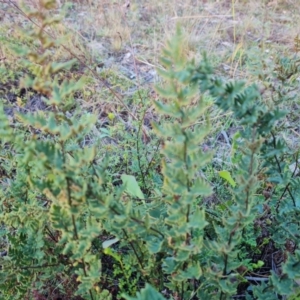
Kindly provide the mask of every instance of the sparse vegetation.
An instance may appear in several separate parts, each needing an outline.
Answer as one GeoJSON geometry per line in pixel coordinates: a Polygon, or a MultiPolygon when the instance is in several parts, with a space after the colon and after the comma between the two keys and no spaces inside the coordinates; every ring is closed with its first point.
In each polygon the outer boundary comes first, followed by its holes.
{"type": "Polygon", "coordinates": [[[127,300],[266,299],[300,299],[299,200],[299,39],[297,11],[299,5],[296,0],[282,1],[191,1],[79,1],[68,3],[50,0],[15,2],[4,0],[0,2],[0,184],[0,299],[123,299],[127,300]]]}

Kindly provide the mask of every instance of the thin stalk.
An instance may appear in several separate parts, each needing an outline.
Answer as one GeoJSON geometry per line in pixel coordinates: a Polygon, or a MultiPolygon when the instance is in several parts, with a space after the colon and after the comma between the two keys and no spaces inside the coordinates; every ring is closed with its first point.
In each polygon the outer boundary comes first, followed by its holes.
{"type": "MultiPolygon", "coordinates": [[[[67,195],[68,203],[70,207],[72,206],[72,202],[71,187],[70,178],[68,177],[66,177],[67,189],[67,195]]],[[[74,233],[74,239],[77,240],[79,239],[76,223],[74,214],[71,215],[74,233]]],[[[66,174],[65,165],[66,167],[66,162],[64,145],[62,142],[61,145],[62,151],[64,170],[66,174]]],[[[84,258],[82,258],[83,270],[85,277],[87,277],[86,267],[85,263],[84,258]]],[[[92,294],[92,292],[89,288],[89,293],[91,300],[94,300],[94,298],[92,294]]]]}
{"type": "MultiPolygon", "coordinates": [[[[294,207],[296,207],[296,201],[294,197],[291,192],[289,187],[290,183],[288,183],[286,187],[277,204],[276,209],[277,215],[279,212],[279,204],[283,197],[286,191],[287,191],[292,200],[294,207]]],[[[275,156],[274,154],[274,158],[278,168],[279,172],[281,178],[283,178],[282,171],[279,160],[276,154],[275,156]]],[[[276,149],[276,138],[273,132],[271,132],[271,133],[273,140],[272,139],[274,149],[276,149]]],[[[294,174],[296,170],[296,168],[293,173],[294,174]]],[[[296,164],[298,163],[297,161],[296,164]]]]}
{"type": "Polygon", "coordinates": [[[140,132],[142,127],[143,122],[146,111],[145,109],[142,120],[140,122],[138,129],[136,140],[137,156],[138,164],[142,179],[144,188],[146,189],[146,186],[145,175],[142,169],[141,160],[140,152],[139,143],[140,132]]]}
{"type": "Polygon", "coordinates": [[[142,261],[139,256],[136,249],[135,248],[133,244],[129,239],[129,237],[126,231],[124,230],[126,229],[122,229],[123,232],[126,237],[127,240],[133,250],[134,253],[141,268],[142,269],[144,269],[142,261]]]}

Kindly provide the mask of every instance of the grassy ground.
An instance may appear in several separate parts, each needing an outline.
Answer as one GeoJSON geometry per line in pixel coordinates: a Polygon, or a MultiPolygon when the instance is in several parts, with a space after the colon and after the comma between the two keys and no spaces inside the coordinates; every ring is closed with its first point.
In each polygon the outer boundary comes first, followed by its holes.
{"type": "MultiPolygon", "coordinates": [[[[175,24],[180,23],[186,35],[186,52],[197,60],[201,57],[203,51],[207,52],[224,75],[231,78],[243,78],[248,81],[253,80],[253,74],[258,58],[268,59],[270,64],[276,54],[296,54],[296,42],[299,32],[298,4],[296,0],[290,1],[191,1],[73,1],[62,24],[51,34],[57,38],[67,34],[67,38],[64,37],[64,48],[59,49],[52,58],[59,59],[73,58],[73,54],[100,76],[93,74],[80,62],[78,69],[89,77],[90,81],[86,88],[86,94],[81,101],[84,108],[103,111],[117,109],[113,104],[126,110],[126,104],[138,88],[148,90],[147,99],[155,97],[155,93],[151,92],[153,83],[158,80],[155,69],[160,67],[159,62],[160,51],[166,41],[174,32],[175,24]],[[125,103],[120,103],[112,93],[103,87],[103,81],[116,92],[120,94],[125,103]]],[[[6,66],[12,74],[18,74],[18,61],[7,46],[5,42],[21,43],[17,28],[28,22],[19,10],[14,2],[4,1],[1,8],[1,29],[0,57],[2,66],[6,66]]],[[[28,5],[35,6],[35,1],[27,1],[28,5]]]]}
{"type": "MultiPolygon", "coordinates": [[[[51,34],[57,38],[67,35],[64,39],[64,48],[59,49],[52,58],[62,60],[76,56],[81,60],[78,67],[79,71],[85,72],[91,80],[87,86],[87,92],[82,102],[83,108],[92,109],[100,105],[102,110],[105,102],[109,102],[118,105],[120,104],[111,93],[102,88],[103,82],[93,74],[87,70],[87,66],[92,69],[115,91],[121,95],[125,102],[140,88],[151,90],[153,82],[159,80],[156,75],[156,68],[160,68],[159,61],[160,51],[166,41],[174,32],[175,24],[180,23],[186,35],[186,52],[197,60],[201,57],[203,51],[207,52],[224,75],[231,78],[243,78],[248,81],[252,80],[254,66],[258,58],[271,60],[278,54],[297,54],[297,39],[299,32],[299,19],[297,13],[299,6],[296,0],[284,1],[244,1],[240,0],[224,1],[163,1],[73,1],[64,20],[51,34]]],[[[7,46],[5,42],[21,43],[17,28],[27,23],[27,19],[18,8],[16,2],[4,1],[1,5],[1,32],[0,57],[2,66],[6,66],[11,72],[18,72],[18,61],[7,46]]],[[[27,5],[35,7],[35,1],[26,1],[27,5]]],[[[147,98],[155,97],[155,93],[151,92],[147,98]]],[[[59,6],[64,5],[60,1],[59,6]]]]}
{"type": "MultiPolygon", "coordinates": [[[[158,98],[153,86],[161,81],[156,71],[160,66],[159,59],[162,48],[175,31],[176,24],[180,24],[186,36],[185,45],[186,53],[197,61],[201,59],[203,52],[207,52],[218,73],[229,79],[242,79],[249,83],[256,82],[263,90],[268,76],[273,74],[277,59],[283,56],[297,57],[300,49],[300,21],[298,13],[300,5],[298,0],[271,1],[263,0],[248,1],[244,0],[193,0],[170,0],[110,1],[98,0],[92,1],[78,0],[71,3],[62,22],[49,33],[57,39],[63,38],[63,45],[53,53],[53,60],[62,61],[73,58],[77,60],[75,67],[63,75],[69,77],[83,77],[86,82],[82,92],[76,96],[81,110],[95,113],[98,117],[98,123],[90,138],[102,144],[101,153],[111,153],[108,172],[112,179],[112,184],[117,184],[122,172],[135,174],[142,186],[145,193],[151,192],[155,196],[157,186],[161,185],[160,171],[159,142],[153,135],[150,122],[158,119],[153,107],[152,101],[158,98]],[[151,177],[151,187],[145,182],[145,173],[151,177]],[[141,136],[140,144],[136,144],[137,136],[141,136]]],[[[23,89],[18,80],[28,72],[20,62],[19,58],[11,51],[11,45],[19,46],[30,41],[23,39],[18,30],[30,22],[20,3],[6,0],[0,2],[0,97],[4,98],[7,113],[13,118],[14,109],[32,111],[43,108],[40,98],[23,89]]],[[[227,197],[228,191],[222,186],[217,170],[231,169],[231,162],[227,155],[231,148],[232,136],[238,130],[232,122],[230,115],[222,113],[214,108],[210,113],[213,131],[203,147],[206,151],[217,150],[214,160],[214,166],[209,166],[206,175],[209,182],[213,185],[215,194],[206,201],[216,203],[221,195],[223,200],[227,197]]],[[[294,114],[289,115],[286,121],[294,128],[298,127],[299,103],[292,102],[284,105],[293,105],[294,114]]],[[[293,148],[298,146],[299,132],[295,129],[285,134],[293,148]]],[[[271,94],[266,94],[265,100],[267,104],[274,105],[271,94]]],[[[35,1],[26,0],[26,5],[32,8],[37,7],[35,1]]],[[[58,9],[63,7],[64,2],[58,0],[58,9]]]]}
{"type": "MultiPolygon", "coordinates": [[[[117,122],[128,128],[134,127],[133,121],[143,119],[147,126],[155,116],[151,101],[157,97],[153,87],[160,80],[155,70],[160,67],[159,57],[166,40],[173,34],[176,24],[180,23],[186,35],[185,48],[189,56],[199,60],[204,51],[208,53],[214,64],[225,77],[243,79],[249,82],[258,81],[257,73],[262,71],[266,74],[271,73],[276,57],[286,55],[296,55],[299,48],[299,19],[297,13],[300,4],[295,1],[246,1],[240,0],[208,1],[171,1],[167,0],[155,1],[101,1],[74,1],[70,4],[63,22],[50,33],[56,38],[64,38],[63,46],[54,53],[53,60],[64,60],[75,57],[78,61],[77,66],[68,76],[83,76],[88,80],[83,92],[78,99],[83,110],[91,111],[98,114],[100,125],[114,123],[113,138],[119,140],[117,122]]],[[[12,44],[29,43],[21,40],[18,29],[29,22],[17,2],[1,1],[0,48],[0,63],[4,73],[1,84],[2,94],[9,95],[18,85],[18,77],[26,72],[8,46],[12,44]]],[[[213,121],[215,138],[228,141],[227,135],[232,134],[226,131],[230,123],[229,116],[222,115],[218,112],[214,112],[213,121]]],[[[36,1],[25,1],[29,7],[37,7],[36,1]]],[[[64,2],[58,1],[58,8],[63,6],[64,2]]],[[[32,100],[25,108],[32,107],[32,100]]]]}

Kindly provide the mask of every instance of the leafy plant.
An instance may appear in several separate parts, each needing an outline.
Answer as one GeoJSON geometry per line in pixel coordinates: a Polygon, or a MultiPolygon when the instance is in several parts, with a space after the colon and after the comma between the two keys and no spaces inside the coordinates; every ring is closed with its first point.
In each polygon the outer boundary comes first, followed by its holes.
{"type": "MultiPolygon", "coordinates": [[[[153,103],[161,118],[152,124],[157,144],[141,142],[143,117],[139,121],[137,135],[126,134],[121,149],[114,149],[104,158],[97,139],[89,139],[97,124],[95,115],[82,112],[75,95],[83,88],[83,81],[61,79],[75,61],[52,62],[52,54],[61,44],[47,33],[48,28],[59,24],[59,18],[53,16],[54,0],[41,1],[38,9],[27,11],[28,17],[40,25],[31,27],[22,34],[35,43],[33,47],[26,45],[14,47],[24,66],[30,70],[29,74],[22,82],[23,88],[35,90],[45,108],[32,112],[22,111],[9,121],[2,105],[0,113],[0,134],[1,186],[0,193],[1,247],[0,294],[3,299],[50,299],[53,295],[53,280],[59,282],[62,297],[80,297],[86,299],[181,299],[230,299],[240,293],[246,299],[294,299],[299,292],[299,221],[298,151],[293,151],[283,138],[285,111],[266,102],[256,85],[245,86],[244,82],[223,80],[214,73],[208,58],[204,55],[200,64],[188,59],[184,46],[185,38],[180,28],[164,48],[159,73],[164,81],[156,88],[161,98],[153,103]],[[210,112],[214,106],[230,113],[241,129],[234,139],[232,155],[233,169],[219,172],[220,177],[229,183],[230,198],[210,206],[205,200],[213,194],[214,185],[206,180],[207,167],[213,168],[213,152],[204,151],[202,147],[211,131],[210,112]],[[267,249],[271,249],[281,260],[277,269],[271,266],[275,262],[264,259],[267,249]],[[161,144],[162,168],[158,168],[158,149],[161,144]],[[252,275],[264,268],[266,276],[252,275]]],[[[278,61],[277,76],[290,94],[288,80],[299,72],[297,61],[284,59],[278,61]]],[[[277,89],[276,103],[286,100],[277,89]]],[[[102,138],[111,136],[109,130],[101,128],[102,138]]],[[[109,118],[114,129],[115,115],[111,112],[109,118]]]]}

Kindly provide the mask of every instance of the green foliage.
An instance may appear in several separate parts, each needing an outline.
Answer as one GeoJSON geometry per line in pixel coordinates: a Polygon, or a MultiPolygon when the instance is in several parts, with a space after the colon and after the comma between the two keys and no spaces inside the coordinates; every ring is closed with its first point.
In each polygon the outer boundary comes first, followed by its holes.
{"type": "Polygon", "coordinates": [[[231,172],[229,172],[225,170],[219,172],[220,177],[224,179],[233,187],[237,186],[236,185],[236,184],[230,173],[231,172]]]}
{"type": "MultiPolygon", "coordinates": [[[[135,151],[131,151],[132,139],[124,143],[117,163],[109,164],[116,159],[110,153],[104,158],[100,154],[98,141],[89,139],[92,130],[97,124],[95,115],[82,113],[73,96],[84,86],[81,81],[60,80],[59,74],[73,65],[74,61],[52,62],[51,54],[60,44],[49,37],[44,30],[60,21],[50,13],[56,4],[51,0],[42,2],[38,10],[28,12],[28,16],[41,22],[41,27],[23,33],[33,41],[39,41],[39,48],[33,50],[26,46],[14,48],[32,74],[23,80],[23,85],[34,90],[43,96],[47,109],[33,113],[19,113],[13,121],[9,121],[2,107],[0,113],[0,154],[2,183],[0,191],[1,248],[0,291],[1,299],[32,299],[49,293],[49,282],[57,276],[64,281],[74,277],[74,293],[85,299],[126,299],[130,300],[167,299],[231,299],[242,290],[245,299],[281,299],[286,296],[292,299],[300,291],[298,286],[300,253],[296,248],[299,243],[299,207],[298,152],[289,148],[281,133],[286,112],[277,107],[266,105],[256,85],[246,86],[241,82],[229,82],[215,75],[206,55],[199,65],[188,59],[184,49],[184,37],[179,28],[164,49],[159,72],[165,82],[156,88],[162,98],[154,103],[161,120],[153,123],[153,130],[161,144],[162,169],[156,172],[149,166],[158,156],[153,149],[151,162],[145,157],[149,153],[136,141],[135,151]],[[212,104],[231,114],[242,129],[234,138],[232,171],[221,171],[218,175],[230,184],[230,199],[210,207],[204,200],[213,193],[213,184],[206,181],[205,172],[215,153],[202,151],[202,147],[211,131],[209,114],[212,104]],[[268,279],[254,285],[251,274],[268,264],[263,259],[263,248],[266,244],[282,254],[281,273],[270,267],[267,271],[268,279]],[[271,183],[273,190],[270,196],[262,197],[265,183],[271,183]],[[113,177],[117,172],[122,184],[116,184],[113,177]],[[110,288],[116,280],[118,285],[116,294],[110,288]]],[[[298,65],[289,60],[280,60],[277,75],[283,85],[298,72],[298,65]]],[[[109,129],[102,129],[102,135],[110,136],[109,129]]],[[[66,296],[68,286],[62,286],[62,293],[66,296]]],[[[108,118],[114,123],[115,117],[112,113],[108,118]]],[[[140,124],[137,139],[142,134],[140,124]]]]}
{"type": "Polygon", "coordinates": [[[154,289],[151,285],[148,284],[147,283],[145,288],[141,290],[141,292],[137,294],[137,297],[129,297],[125,295],[124,294],[124,299],[129,300],[141,300],[152,299],[161,300],[165,300],[165,298],[154,289]]]}
{"type": "Polygon", "coordinates": [[[140,199],[144,199],[144,196],[134,176],[123,174],[121,177],[126,193],[127,191],[131,196],[136,197],[140,199]]]}

